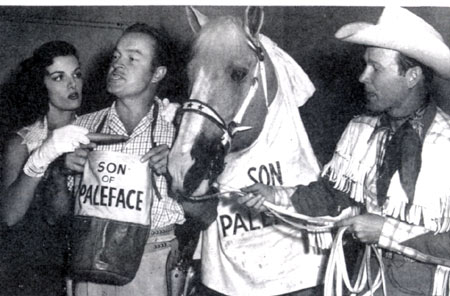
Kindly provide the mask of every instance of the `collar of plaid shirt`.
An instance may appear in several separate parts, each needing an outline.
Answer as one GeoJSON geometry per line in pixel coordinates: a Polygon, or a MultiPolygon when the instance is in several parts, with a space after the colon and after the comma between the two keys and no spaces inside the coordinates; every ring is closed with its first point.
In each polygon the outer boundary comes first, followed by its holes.
{"type": "MultiPolygon", "coordinates": [[[[156,133],[153,128],[157,128],[156,123],[158,120],[157,115],[155,119],[154,109],[157,108],[157,111],[160,107],[160,99],[155,98],[153,106],[151,107],[149,111],[140,121],[129,136],[133,138],[138,136],[147,130],[152,125],[152,134],[156,133]]],[[[116,102],[114,102],[106,116],[106,120],[104,125],[111,131],[120,134],[128,135],[127,131],[117,112],[116,102]]],[[[101,126],[101,131],[105,132],[103,126],[101,126]]],[[[151,141],[152,146],[153,144],[158,141],[151,141]]],[[[161,126],[158,124],[159,128],[161,126]]]]}
{"type": "MultiPolygon", "coordinates": [[[[158,124],[158,118],[159,110],[161,106],[159,98],[156,97],[153,104],[148,113],[147,113],[133,130],[132,135],[135,137],[143,132],[151,126],[150,135],[151,146],[154,147],[158,146],[155,136],[158,127],[160,128],[162,124],[158,124]]],[[[119,129],[115,131],[118,131],[127,133],[125,127],[119,117],[117,113],[116,106],[116,102],[114,102],[109,113],[105,117],[97,128],[97,132],[101,132],[106,121],[109,120],[110,127],[115,127],[119,129]]],[[[150,175],[152,186],[154,188],[156,197],[160,200],[162,199],[161,194],[158,188],[155,176],[153,169],[150,175]]]]}

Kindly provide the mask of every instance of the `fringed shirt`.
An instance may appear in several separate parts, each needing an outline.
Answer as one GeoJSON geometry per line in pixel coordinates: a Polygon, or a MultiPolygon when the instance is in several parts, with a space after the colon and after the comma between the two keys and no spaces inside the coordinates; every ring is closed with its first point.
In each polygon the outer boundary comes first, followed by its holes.
{"type": "Polygon", "coordinates": [[[449,291],[450,255],[450,184],[448,171],[450,167],[450,116],[431,103],[425,114],[412,124],[422,140],[423,144],[421,154],[422,161],[420,171],[416,182],[414,199],[410,201],[402,187],[398,170],[393,176],[388,188],[386,201],[382,204],[378,204],[376,183],[386,144],[390,137],[389,129],[382,130],[381,116],[360,116],[353,119],[346,128],[338,144],[332,159],[323,169],[321,180],[306,186],[298,186],[291,198],[294,207],[300,212],[315,216],[339,213],[342,209],[350,206],[363,205],[365,211],[386,217],[378,244],[382,248],[398,253],[423,263],[430,263],[436,265],[433,295],[447,295],[449,291]]]}

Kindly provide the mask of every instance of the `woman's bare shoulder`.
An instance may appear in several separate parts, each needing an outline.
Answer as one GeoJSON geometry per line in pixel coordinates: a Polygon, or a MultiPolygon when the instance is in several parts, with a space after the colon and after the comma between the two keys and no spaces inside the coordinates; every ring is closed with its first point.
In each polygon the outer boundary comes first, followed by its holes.
{"type": "Polygon", "coordinates": [[[23,142],[23,138],[20,135],[16,134],[12,134],[6,142],[4,152],[4,156],[6,161],[10,160],[12,158],[19,159],[28,157],[29,153],[27,147],[27,145],[23,142]]]}

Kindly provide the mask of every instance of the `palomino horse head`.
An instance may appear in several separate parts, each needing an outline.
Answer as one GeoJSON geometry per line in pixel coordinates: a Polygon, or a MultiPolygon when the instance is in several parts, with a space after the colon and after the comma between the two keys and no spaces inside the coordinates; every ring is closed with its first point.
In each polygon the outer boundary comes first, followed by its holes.
{"type": "Polygon", "coordinates": [[[208,191],[211,184],[224,168],[225,156],[229,153],[238,153],[252,144],[258,136],[263,126],[268,106],[275,96],[278,87],[274,68],[259,40],[259,34],[263,21],[263,12],[261,8],[247,8],[243,23],[239,18],[227,16],[211,20],[193,8],[187,8],[188,20],[196,35],[192,48],[191,60],[188,65],[188,73],[190,85],[190,98],[181,108],[182,116],[178,134],[169,156],[169,171],[172,177],[172,191],[184,197],[205,195],[208,191]]]}

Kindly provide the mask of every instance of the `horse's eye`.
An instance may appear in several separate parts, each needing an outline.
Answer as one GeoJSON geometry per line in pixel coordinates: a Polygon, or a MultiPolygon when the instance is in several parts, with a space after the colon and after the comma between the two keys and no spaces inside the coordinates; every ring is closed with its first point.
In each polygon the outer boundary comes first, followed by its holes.
{"type": "Polygon", "coordinates": [[[248,72],[248,70],[244,68],[239,68],[237,69],[233,69],[231,73],[231,79],[236,82],[240,82],[241,81],[244,79],[248,72]]]}

